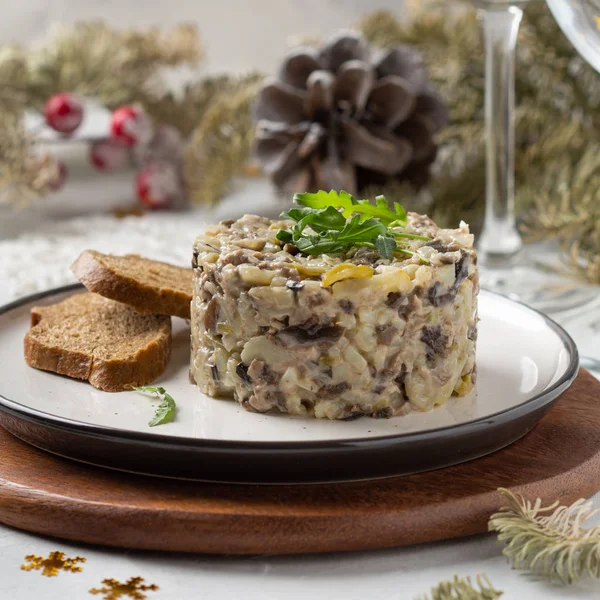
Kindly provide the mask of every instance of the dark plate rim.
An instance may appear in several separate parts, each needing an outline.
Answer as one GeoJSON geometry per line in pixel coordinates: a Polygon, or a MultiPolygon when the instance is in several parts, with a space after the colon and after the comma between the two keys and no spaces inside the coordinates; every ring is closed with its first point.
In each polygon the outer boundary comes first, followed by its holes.
{"type": "MultiPolygon", "coordinates": [[[[480,426],[495,422],[499,419],[503,421],[513,413],[516,419],[550,403],[571,385],[579,371],[579,354],[574,340],[560,325],[540,311],[492,291],[481,290],[485,293],[522,306],[542,317],[547,326],[558,335],[569,355],[569,363],[564,374],[548,388],[524,402],[490,415],[462,423],[421,431],[362,438],[348,438],[300,442],[262,442],[206,439],[167,435],[157,432],[141,432],[92,424],[55,415],[32,408],[6,397],[0,392],[0,410],[22,419],[60,430],[73,431],[97,438],[145,443],[162,447],[199,448],[219,450],[271,451],[309,451],[322,449],[331,450],[338,448],[373,446],[394,440],[409,443],[413,441],[423,441],[440,437],[451,437],[456,434],[467,433],[480,426]]],[[[27,304],[53,296],[86,288],[79,282],[39,292],[23,297],[0,307],[0,317],[27,304]]]]}

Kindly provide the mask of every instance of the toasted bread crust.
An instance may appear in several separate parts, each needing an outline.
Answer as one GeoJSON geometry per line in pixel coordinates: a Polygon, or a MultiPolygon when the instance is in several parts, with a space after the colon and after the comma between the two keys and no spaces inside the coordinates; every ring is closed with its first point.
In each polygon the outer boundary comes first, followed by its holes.
{"type": "MultiPolygon", "coordinates": [[[[34,307],[31,313],[32,327],[26,335],[24,341],[25,360],[32,367],[87,381],[100,390],[111,392],[121,391],[134,386],[146,385],[162,374],[167,367],[171,350],[171,325],[169,317],[154,315],[148,316],[136,315],[136,319],[145,326],[143,340],[138,349],[119,350],[119,339],[114,340],[115,352],[112,357],[100,356],[95,352],[95,340],[89,340],[89,348],[67,348],[66,338],[61,341],[60,336],[62,324],[61,315],[67,318],[73,314],[69,301],[77,296],[73,296],[63,302],[47,307],[34,307]]],[[[100,330],[103,326],[103,319],[115,319],[115,313],[108,315],[99,314],[94,324],[100,330]]],[[[79,294],[85,298],[77,298],[77,304],[93,302],[93,294],[79,294]]],[[[121,305],[114,308],[118,314],[135,313],[127,306],[121,305]]],[[[79,318],[90,320],[95,318],[90,314],[79,318]]],[[[81,339],[82,344],[86,345],[86,339],[81,339]]],[[[104,345],[111,341],[104,339],[104,345]]],[[[112,301],[104,300],[107,304],[112,301]]]]}
{"type": "Polygon", "coordinates": [[[114,258],[92,250],[85,250],[70,268],[76,276],[86,287],[90,291],[105,297],[129,305],[142,314],[158,314],[175,316],[190,319],[190,305],[192,298],[192,270],[142,258],[135,255],[118,256],[119,260],[154,266],[159,270],[164,269],[180,274],[182,284],[177,288],[166,285],[150,284],[144,282],[123,272],[107,263],[110,258],[114,258]]]}

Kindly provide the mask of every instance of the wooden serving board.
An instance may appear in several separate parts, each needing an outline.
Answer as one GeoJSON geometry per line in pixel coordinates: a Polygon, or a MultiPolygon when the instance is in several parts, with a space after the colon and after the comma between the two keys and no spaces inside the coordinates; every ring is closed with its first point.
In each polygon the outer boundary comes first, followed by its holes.
{"type": "Polygon", "coordinates": [[[488,517],[504,503],[496,488],[505,487],[529,497],[568,503],[600,490],[600,382],[582,370],[574,383],[533,430],[518,442],[489,456],[438,471],[377,481],[327,485],[277,486],[221,485],[159,479],[110,471],[66,460],[37,450],[0,429],[0,522],[25,530],[88,543],[141,549],[232,554],[282,554],[358,550],[397,546],[470,535],[486,531],[488,517]]]}

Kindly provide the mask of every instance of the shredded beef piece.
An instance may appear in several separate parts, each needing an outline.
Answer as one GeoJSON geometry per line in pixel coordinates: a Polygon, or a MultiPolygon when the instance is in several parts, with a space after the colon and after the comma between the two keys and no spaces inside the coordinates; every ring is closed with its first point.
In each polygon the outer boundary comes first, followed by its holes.
{"type": "Polygon", "coordinates": [[[297,326],[286,327],[277,333],[283,338],[290,337],[298,344],[305,344],[318,342],[322,342],[332,344],[339,340],[343,333],[343,328],[319,321],[319,320],[313,317],[302,324],[297,326]]]}

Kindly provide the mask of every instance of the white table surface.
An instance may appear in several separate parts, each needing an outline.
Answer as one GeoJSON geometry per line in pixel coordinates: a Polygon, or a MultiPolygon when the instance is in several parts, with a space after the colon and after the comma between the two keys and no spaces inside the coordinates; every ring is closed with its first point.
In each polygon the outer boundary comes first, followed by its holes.
{"type": "MultiPolygon", "coordinates": [[[[600,581],[586,581],[567,588],[557,587],[510,569],[501,553],[501,548],[493,535],[481,535],[467,539],[388,550],[343,554],[284,557],[233,557],[178,555],[90,547],[22,532],[0,525],[0,600],[52,600],[100,598],[89,594],[89,588],[101,587],[101,579],[110,578],[122,581],[139,576],[159,586],[160,590],[145,592],[149,600],[227,599],[262,600],[299,600],[323,598],[334,600],[384,600],[409,599],[426,592],[440,580],[485,572],[496,587],[504,591],[507,599],[600,598],[600,581]],[[87,558],[81,573],[60,572],[55,578],[44,577],[37,571],[26,572],[19,569],[27,554],[46,555],[55,550],[87,558]]],[[[183,216],[170,213],[118,220],[108,216],[86,216],[65,221],[45,222],[15,238],[0,240],[0,304],[33,292],[63,284],[73,280],[68,267],[82,249],[91,248],[118,253],[133,252],[189,265],[189,247],[202,222],[238,215],[243,212],[277,212],[271,194],[263,182],[255,181],[238,190],[214,212],[198,211],[183,216]]],[[[575,338],[582,353],[600,359],[600,302],[595,307],[562,315],[559,319],[575,338]]],[[[1,217],[5,236],[10,232],[10,216],[5,212],[1,217]]],[[[593,500],[600,507],[600,493],[593,500]]]]}

